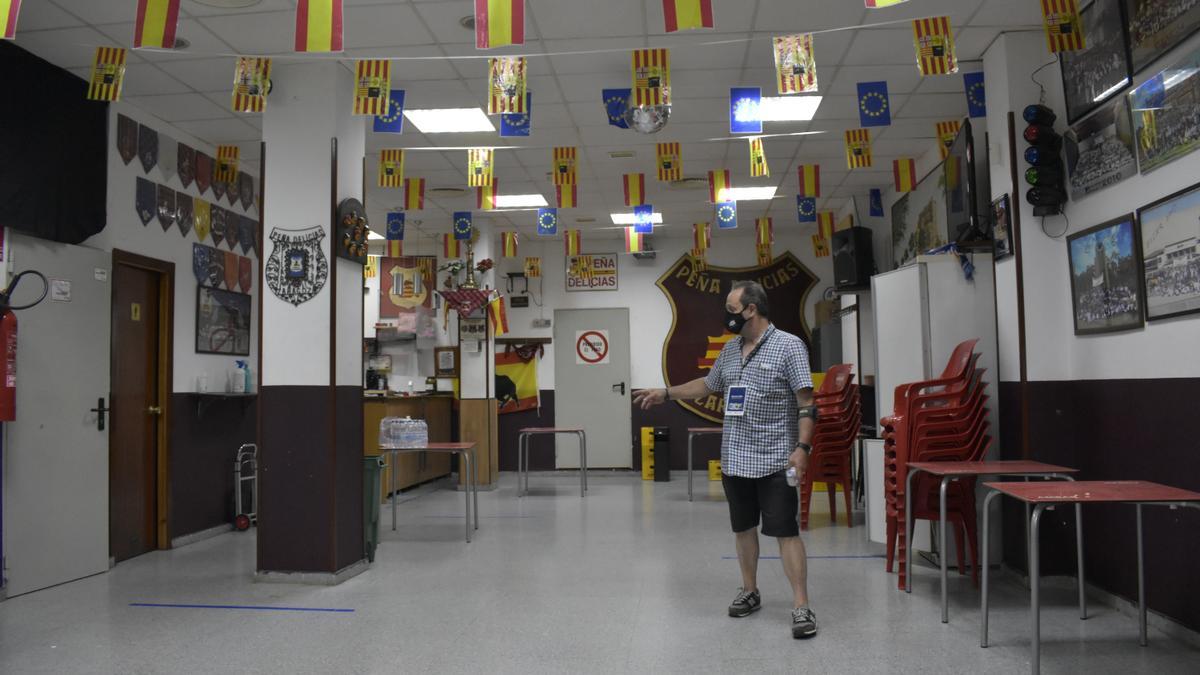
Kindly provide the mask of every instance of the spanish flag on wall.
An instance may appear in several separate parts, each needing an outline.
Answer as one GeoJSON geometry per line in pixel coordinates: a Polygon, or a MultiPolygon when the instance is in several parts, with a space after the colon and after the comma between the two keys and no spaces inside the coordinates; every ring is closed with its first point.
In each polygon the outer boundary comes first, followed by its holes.
{"type": "Polygon", "coordinates": [[[532,356],[528,361],[522,360],[517,351],[506,350],[495,353],[495,374],[497,378],[505,377],[515,385],[515,395],[507,397],[498,396],[497,407],[498,414],[506,414],[537,409],[539,403],[537,374],[538,364],[536,356],[532,356]]]}
{"type": "Polygon", "coordinates": [[[711,0],[663,0],[663,6],[665,25],[665,32],[670,33],[682,30],[690,30],[714,27],[713,13],[711,0]]]}
{"type": "Polygon", "coordinates": [[[489,185],[494,181],[493,150],[488,148],[474,148],[468,150],[468,187],[475,187],[489,185]]]}
{"type": "Polygon", "coordinates": [[[511,45],[524,45],[524,0],[475,0],[476,49],[488,49],[511,45]]]}
{"type": "MultiPolygon", "coordinates": [[[[138,0],[136,15],[133,48],[148,48],[171,49],[175,47],[175,38],[178,19],[180,0],[138,0]]],[[[0,6],[6,4],[5,0],[0,0],[0,6]]],[[[15,4],[20,5],[19,0],[15,4]]]]}
{"type": "Polygon", "coordinates": [[[526,257],[524,261],[524,272],[527,278],[541,278],[541,257],[526,257]]]}
{"type": "Polygon", "coordinates": [[[769,177],[770,173],[762,138],[749,138],[750,158],[750,175],[753,177],[769,177]]]}
{"type": "Polygon", "coordinates": [[[235,75],[232,96],[232,111],[237,112],[263,112],[265,108],[267,92],[269,87],[271,68],[271,58],[238,57],[235,67],[235,75]]]}
{"type": "Polygon", "coordinates": [[[404,210],[423,210],[424,204],[425,178],[406,178],[404,181],[404,210]]]}
{"type": "Polygon", "coordinates": [[[575,185],[577,181],[577,151],[575,147],[554,147],[552,151],[552,181],[554,185],[575,185]]]}
{"type": "Polygon", "coordinates": [[[498,192],[498,180],[495,180],[489,185],[477,187],[477,204],[476,208],[479,210],[494,210],[496,208],[496,200],[498,192]]]}
{"type": "Polygon", "coordinates": [[[21,4],[21,0],[0,0],[0,32],[0,38],[5,39],[14,39],[19,12],[21,4]]]}
{"type": "Polygon", "coordinates": [[[378,183],[379,187],[395,188],[402,187],[404,183],[404,151],[400,149],[385,149],[380,151],[378,183]]]}
{"type": "Polygon", "coordinates": [[[773,48],[777,76],[778,94],[800,93],[817,90],[818,86],[812,34],[799,34],[773,38],[773,48]]]}
{"type": "Polygon", "coordinates": [[[126,52],[125,48],[109,47],[98,47],[95,53],[87,96],[88,100],[115,101],[120,99],[126,64],[126,52]]]}
{"type": "Polygon", "coordinates": [[[824,240],[829,241],[832,237],[834,231],[835,219],[835,213],[832,211],[821,211],[818,215],[818,235],[824,240]]]}
{"type": "Polygon", "coordinates": [[[643,173],[634,173],[632,174],[624,174],[623,179],[624,202],[625,206],[637,206],[645,204],[645,178],[643,173]]]}
{"type": "Polygon", "coordinates": [[[637,253],[644,250],[644,234],[636,232],[636,227],[625,227],[624,232],[625,244],[626,252],[631,253],[637,253]]]}
{"type": "Polygon", "coordinates": [[[581,231],[578,229],[565,230],[564,236],[565,252],[566,256],[575,256],[580,255],[582,242],[581,231]]]}
{"type": "Polygon", "coordinates": [[[499,57],[489,59],[489,93],[487,114],[526,114],[527,64],[525,57],[499,57]]]}
{"type": "Polygon", "coordinates": [[[499,337],[509,333],[509,328],[503,296],[497,295],[488,303],[487,310],[494,337],[499,337]]]}
{"type": "Polygon", "coordinates": [[[343,48],[343,0],[298,0],[296,12],[295,52],[341,52],[343,48]]]}
{"type": "Polygon", "coordinates": [[[703,222],[693,224],[693,250],[706,251],[711,245],[711,231],[709,223],[703,222]]]}
{"type": "Polygon", "coordinates": [[[502,246],[502,257],[507,258],[513,258],[517,257],[518,241],[517,232],[513,231],[501,232],[502,246]]]}
{"type": "Polygon", "coordinates": [[[237,179],[240,153],[238,146],[230,145],[220,145],[217,149],[217,156],[215,165],[213,171],[213,181],[223,181],[229,184],[236,184],[237,179]]]}
{"type": "Polygon", "coordinates": [[[907,2],[909,0],[865,0],[865,6],[869,9],[889,7],[907,2]]]}
{"type": "Polygon", "coordinates": [[[680,143],[660,143],[656,144],[658,175],[658,181],[670,181],[681,180],[683,176],[680,143]]]}
{"type": "Polygon", "coordinates": [[[913,20],[914,36],[914,43],[919,71],[922,76],[948,74],[958,72],[951,26],[949,16],[936,17],[913,20]]]}
{"type": "Polygon", "coordinates": [[[577,185],[572,184],[570,185],[560,185],[556,186],[556,199],[558,208],[573,208],[577,207],[577,185]]]}
{"type": "Polygon", "coordinates": [[[941,159],[945,159],[948,155],[951,147],[959,131],[961,124],[956,120],[936,122],[936,131],[941,159]]]}
{"type": "Polygon", "coordinates": [[[912,191],[916,186],[915,160],[911,158],[901,158],[893,161],[894,184],[895,190],[899,193],[906,193],[912,191]]]}
{"type": "Polygon", "coordinates": [[[820,197],[820,166],[816,164],[802,165],[798,168],[799,185],[799,196],[815,198],[820,197]]]}
{"type": "Polygon", "coordinates": [[[726,169],[727,170],[713,171],[708,171],[709,193],[709,202],[715,204],[727,201],[725,193],[728,189],[732,187],[730,170],[726,169]]]}
{"type": "Polygon", "coordinates": [[[443,258],[449,259],[453,259],[462,257],[462,242],[454,237],[452,233],[442,234],[443,252],[443,258]]]}
{"type": "Polygon", "coordinates": [[[1076,0],[1041,0],[1044,24],[1048,48],[1051,53],[1080,50],[1087,48],[1081,19],[1076,0]]]}
{"type": "Polygon", "coordinates": [[[388,113],[390,94],[390,60],[359,60],[356,65],[356,75],[353,114],[358,115],[383,116],[388,113]]]}
{"type": "Polygon", "coordinates": [[[869,129],[854,129],[845,131],[845,145],[848,169],[871,167],[873,163],[871,147],[870,134],[869,129]]]}
{"type": "Polygon", "coordinates": [[[670,105],[670,64],[669,49],[643,49],[634,51],[632,57],[633,91],[633,101],[635,106],[652,105],[670,105]]]}

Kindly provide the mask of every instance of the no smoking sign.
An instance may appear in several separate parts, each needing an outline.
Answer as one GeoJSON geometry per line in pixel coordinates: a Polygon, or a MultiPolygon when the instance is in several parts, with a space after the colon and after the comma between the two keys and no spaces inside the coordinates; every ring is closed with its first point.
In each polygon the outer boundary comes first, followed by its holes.
{"type": "Polygon", "coordinates": [[[587,330],[576,332],[575,352],[577,365],[601,365],[610,363],[610,353],[609,332],[605,330],[587,330]]]}

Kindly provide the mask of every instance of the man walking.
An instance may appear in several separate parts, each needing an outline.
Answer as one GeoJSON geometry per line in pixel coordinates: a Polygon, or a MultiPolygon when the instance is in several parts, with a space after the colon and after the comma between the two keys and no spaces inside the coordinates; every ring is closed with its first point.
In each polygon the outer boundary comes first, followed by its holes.
{"type": "Polygon", "coordinates": [[[722,482],[729,506],[743,584],[728,611],[731,617],[744,617],[761,608],[761,597],[757,584],[760,519],[764,535],[777,537],[784,569],[793,591],[792,633],[794,638],[810,638],[818,632],[815,614],[808,606],[806,552],[799,535],[797,488],[787,483],[786,469],[794,466],[798,480],[806,469],[816,410],[813,405],[811,376],[807,350],[801,338],[778,329],[769,321],[770,311],[765,290],[757,282],[738,281],[726,298],[725,328],[738,336],[725,345],[707,377],[669,388],[634,391],[634,402],[644,409],[672,400],[694,400],[719,392],[725,396],[725,412],[721,452],[722,482]]]}

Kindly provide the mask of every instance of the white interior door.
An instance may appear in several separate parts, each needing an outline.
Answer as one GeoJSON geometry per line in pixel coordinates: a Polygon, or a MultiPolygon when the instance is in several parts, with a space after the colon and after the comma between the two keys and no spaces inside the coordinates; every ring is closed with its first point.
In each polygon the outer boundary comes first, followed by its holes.
{"type": "MultiPolygon", "coordinates": [[[[17,421],[5,424],[3,505],[7,592],[10,597],[108,570],[108,432],[99,430],[96,409],[100,397],[108,402],[110,374],[110,253],[37,239],[9,231],[10,268],[17,272],[33,269],[56,281],[58,300],[49,297],[36,307],[18,312],[17,421]]],[[[16,305],[32,301],[43,287],[33,275],[23,278],[12,301],[16,305]]]]}
{"type": "MultiPolygon", "coordinates": [[[[555,376],[555,424],[559,427],[583,428],[587,432],[588,468],[632,468],[629,312],[627,308],[601,309],[556,310],[554,314],[555,376]]],[[[579,468],[578,441],[569,436],[560,436],[557,441],[556,468],[579,468]]]]}

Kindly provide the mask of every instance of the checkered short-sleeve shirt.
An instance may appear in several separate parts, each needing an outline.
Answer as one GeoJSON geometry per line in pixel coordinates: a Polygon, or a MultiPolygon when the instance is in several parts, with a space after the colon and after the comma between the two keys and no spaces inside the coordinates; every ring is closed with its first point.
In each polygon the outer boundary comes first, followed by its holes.
{"type": "Polygon", "coordinates": [[[723,473],[731,476],[758,478],[786,469],[790,455],[798,444],[798,410],[796,391],[813,387],[807,349],[800,337],[777,329],[772,324],[764,334],[752,358],[744,362],[742,356],[743,339],[739,337],[730,340],[721,351],[705,381],[711,391],[724,394],[730,386],[743,385],[747,387],[745,415],[725,418],[722,437],[721,464],[723,473]]]}

